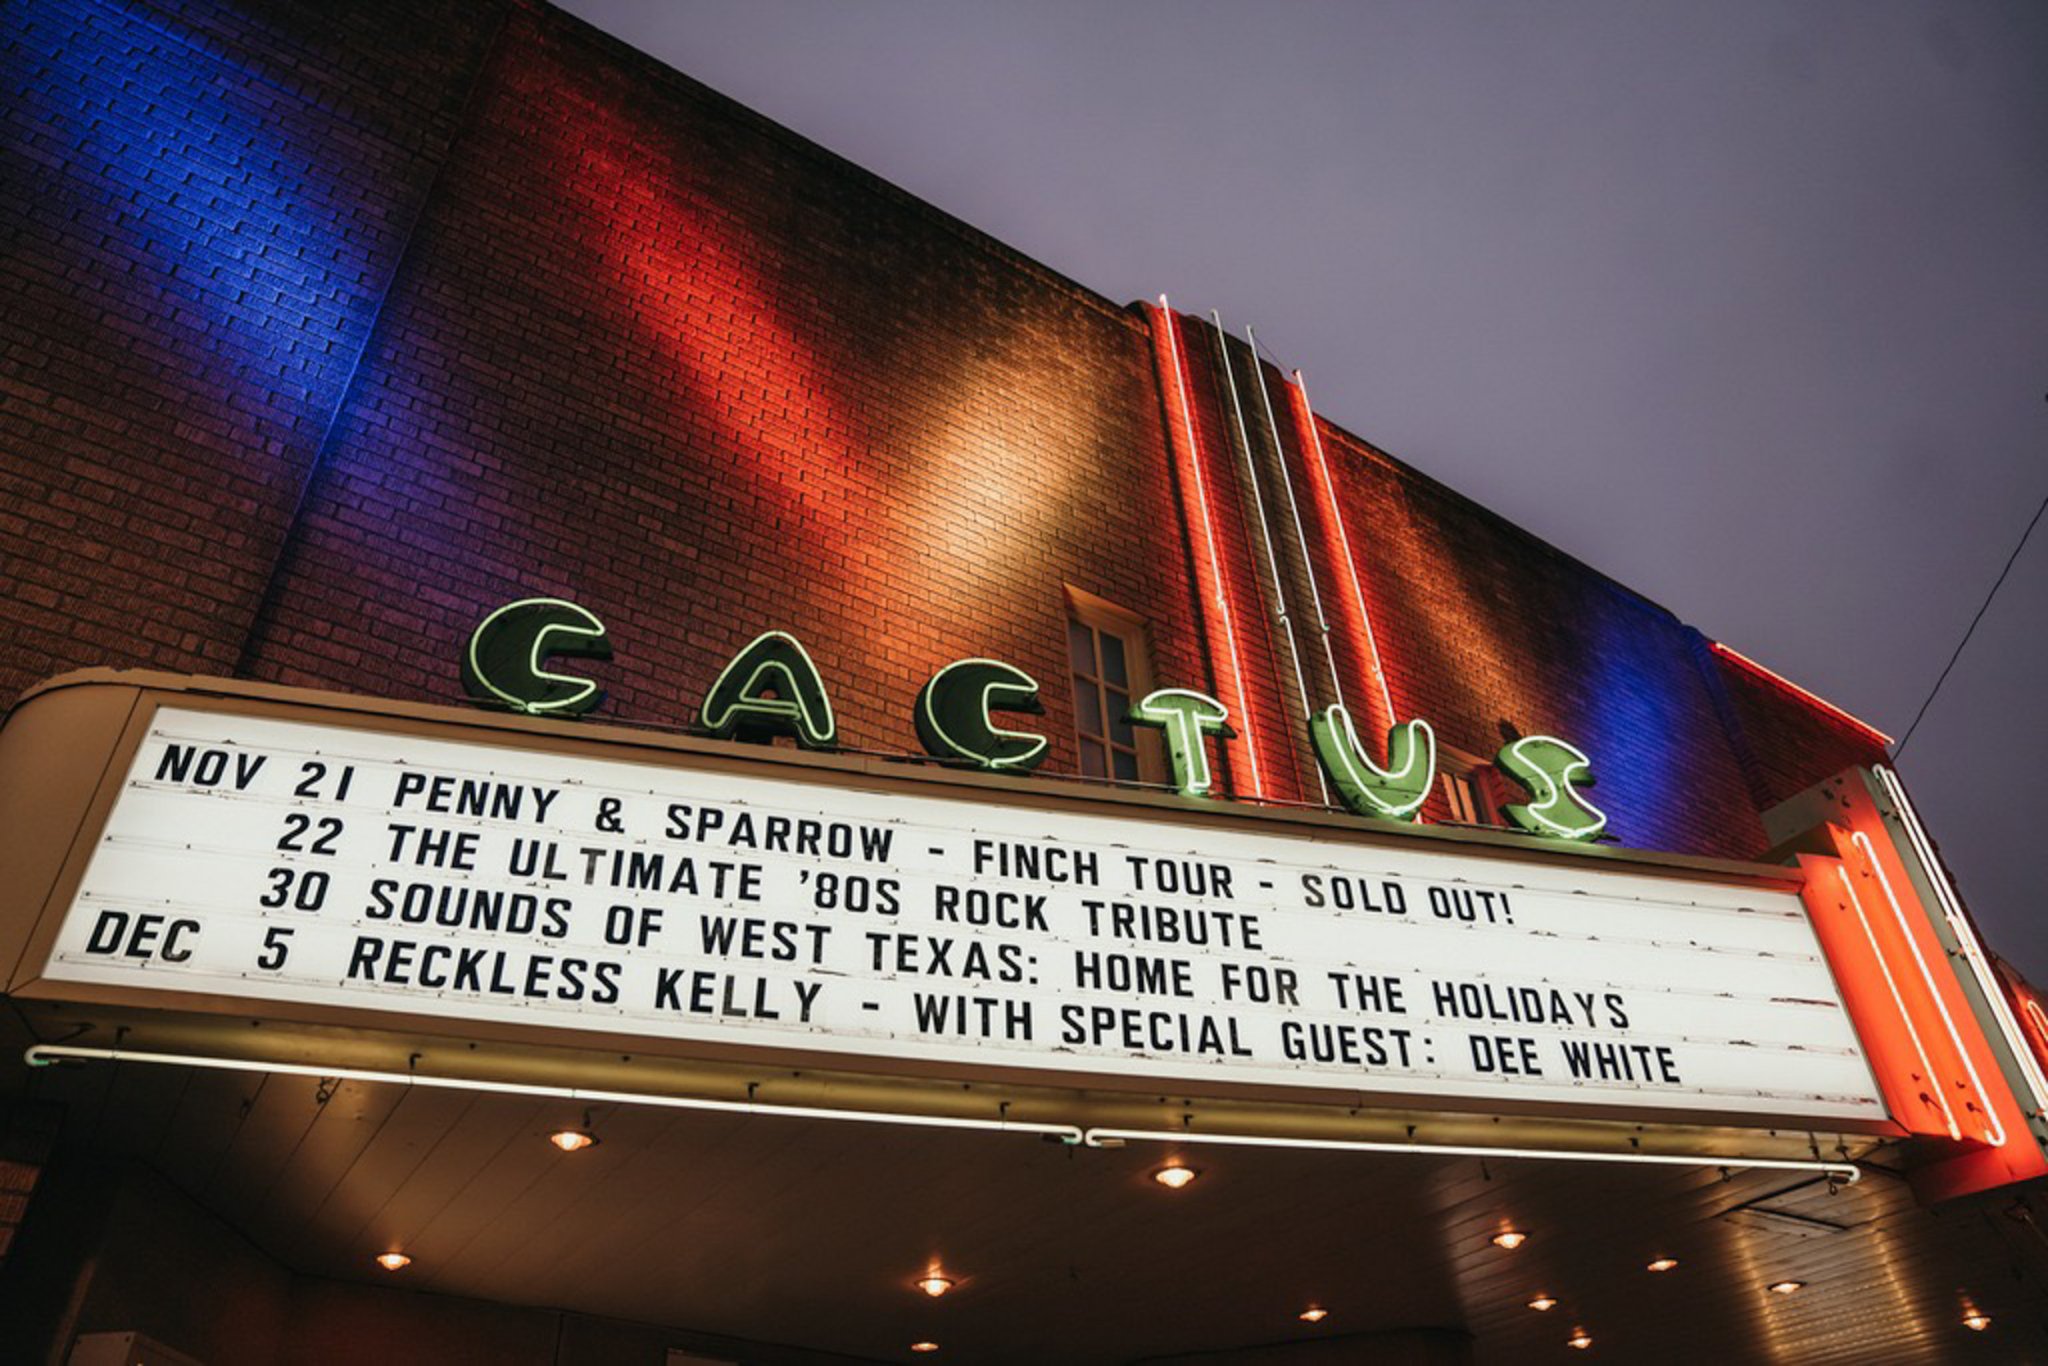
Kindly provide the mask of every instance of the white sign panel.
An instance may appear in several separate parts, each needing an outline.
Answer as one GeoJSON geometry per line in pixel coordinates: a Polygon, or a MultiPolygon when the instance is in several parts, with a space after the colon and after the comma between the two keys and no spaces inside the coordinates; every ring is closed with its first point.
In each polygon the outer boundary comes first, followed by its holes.
{"type": "Polygon", "coordinates": [[[635,1035],[893,1059],[1394,1093],[1466,1110],[1509,1099],[1740,1113],[1763,1120],[1882,1119],[1882,1104],[1799,899],[1787,892],[1640,876],[1566,859],[1522,862],[911,796],[166,708],[139,750],[56,942],[48,978],[635,1035]]]}

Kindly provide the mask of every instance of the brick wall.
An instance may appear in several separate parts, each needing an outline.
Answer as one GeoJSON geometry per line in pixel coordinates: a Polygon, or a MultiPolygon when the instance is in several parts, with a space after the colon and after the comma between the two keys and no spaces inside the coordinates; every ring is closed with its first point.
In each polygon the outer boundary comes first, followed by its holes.
{"type": "MultiPolygon", "coordinates": [[[[1362,725],[1376,715],[1364,642],[1288,381],[1232,342],[1240,400],[1252,406],[1263,373],[1277,420],[1250,424],[1281,572],[1268,565],[1213,329],[1179,321],[1195,442],[1180,450],[1155,313],[1115,306],[710,91],[533,0],[330,6],[288,1],[34,0],[0,38],[8,95],[0,167],[29,192],[0,197],[0,297],[16,326],[0,344],[0,695],[80,665],[143,664],[408,698],[455,700],[458,645],[489,606],[536,592],[571,597],[608,622],[618,657],[598,666],[614,721],[685,727],[724,660],[763,628],[795,630],[824,670],[849,748],[912,751],[911,698],[936,666],[971,653],[1009,659],[1045,681],[1051,773],[1076,770],[1061,590],[1071,584],[1147,617],[1158,682],[1233,694],[1220,617],[1195,561],[1215,537],[1266,795],[1293,802],[1318,795],[1298,694],[1334,700],[1309,594],[1320,588],[1337,678],[1362,725]],[[1294,480],[1306,554],[1292,546],[1281,471],[1294,480]],[[1293,611],[1301,684],[1273,608],[1279,590],[1293,611]],[[1194,508],[1194,461],[1212,504],[1206,528],[1194,508]]],[[[1814,710],[1725,675],[1673,617],[1346,433],[1320,429],[1397,712],[1430,718],[1447,744],[1486,759],[1512,731],[1559,733],[1592,751],[1616,832],[1630,844],[1739,856],[1762,846],[1755,804],[1858,756],[1814,710]]],[[[1226,769],[1231,791],[1251,792],[1249,746],[1226,769]]]]}

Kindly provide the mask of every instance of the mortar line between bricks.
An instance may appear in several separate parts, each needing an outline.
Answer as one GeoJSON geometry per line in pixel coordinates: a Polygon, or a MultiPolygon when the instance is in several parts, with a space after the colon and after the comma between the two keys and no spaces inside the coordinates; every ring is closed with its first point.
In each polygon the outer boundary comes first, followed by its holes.
{"type": "Polygon", "coordinates": [[[371,317],[316,444],[248,624],[232,676],[248,679],[268,638],[285,576],[298,551],[306,508],[340,433],[343,417],[355,395],[362,366],[378,340],[390,300],[405,280],[419,229],[441,193],[444,179],[458,149],[474,130],[479,94],[488,83],[503,50],[505,35],[518,8],[516,0],[501,0],[498,24],[483,45],[441,158],[421,193],[371,317]]]}

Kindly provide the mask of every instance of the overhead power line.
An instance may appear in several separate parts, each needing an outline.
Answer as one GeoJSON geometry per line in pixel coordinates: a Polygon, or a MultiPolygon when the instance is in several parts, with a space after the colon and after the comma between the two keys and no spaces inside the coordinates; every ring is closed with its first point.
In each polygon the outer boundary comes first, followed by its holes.
{"type": "Polygon", "coordinates": [[[1956,664],[1976,629],[2024,548],[2034,529],[2048,510],[2048,495],[2044,495],[2042,503],[2036,510],[1996,580],[1972,619],[1961,640],[1904,734],[1892,751],[1894,762],[1903,753],[1913,734],[1956,664]]]}

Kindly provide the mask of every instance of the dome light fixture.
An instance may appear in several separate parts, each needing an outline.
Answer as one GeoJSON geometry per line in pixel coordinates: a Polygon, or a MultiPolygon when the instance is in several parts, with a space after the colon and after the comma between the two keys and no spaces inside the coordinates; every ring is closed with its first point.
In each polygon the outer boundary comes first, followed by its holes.
{"type": "Polygon", "coordinates": [[[1647,1264],[1645,1269],[1653,1273],[1667,1272],[1676,1268],[1679,1264],[1677,1259],[1669,1257],[1658,1257],[1647,1264]]]}
{"type": "Polygon", "coordinates": [[[1577,1350],[1587,1350],[1593,1345],[1593,1337],[1581,1327],[1576,1328],[1572,1336],[1566,1340],[1566,1345],[1570,1348],[1577,1350]]]}
{"type": "Polygon", "coordinates": [[[1542,1312],[1547,1312],[1555,1308],[1559,1303],[1558,1299],[1546,1293],[1540,1293],[1527,1302],[1527,1307],[1533,1311],[1542,1312]]]}
{"type": "Polygon", "coordinates": [[[926,1295],[932,1298],[937,1298],[946,1294],[956,1286],[954,1280],[934,1270],[919,1279],[916,1283],[917,1287],[926,1295]]]}
{"type": "Polygon", "coordinates": [[[929,1340],[922,1340],[910,1344],[909,1350],[914,1353],[925,1354],[937,1352],[940,1344],[929,1340]]]}
{"type": "Polygon", "coordinates": [[[1318,1305],[1312,1305],[1300,1313],[1298,1317],[1301,1321],[1312,1323],[1318,1323],[1328,1317],[1330,1311],[1318,1305]]]}
{"type": "Polygon", "coordinates": [[[1492,1236],[1490,1241],[1496,1246],[1506,1250],[1515,1250],[1526,1242],[1529,1235],[1525,1232],[1512,1229],[1506,1229],[1492,1236]]]}
{"type": "Polygon", "coordinates": [[[1992,1322],[1991,1317],[1978,1309],[1973,1305],[1969,1305],[1961,1323],[1968,1329],[1974,1332],[1982,1332],[1988,1329],[1992,1322]]]}
{"type": "Polygon", "coordinates": [[[596,1136],[583,1129],[562,1129],[549,1134],[549,1141],[564,1153],[572,1153],[596,1146],[600,1141],[596,1136]]]}
{"type": "Polygon", "coordinates": [[[1792,1295],[1804,1288],[1806,1282],[1788,1279],[1775,1282],[1767,1287],[1770,1292],[1781,1295],[1792,1295]]]}
{"type": "Polygon", "coordinates": [[[378,1254],[375,1259],[376,1263],[388,1272],[396,1272],[405,1268],[411,1264],[412,1258],[405,1253],[393,1250],[378,1254]]]}
{"type": "Polygon", "coordinates": [[[1193,1182],[1199,1174],[1197,1170],[1190,1167],[1175,1159],[1153,1173],[1153,1180],[1161,1185],[1174,1190],[1182,1189],[1193,1182]]]}

